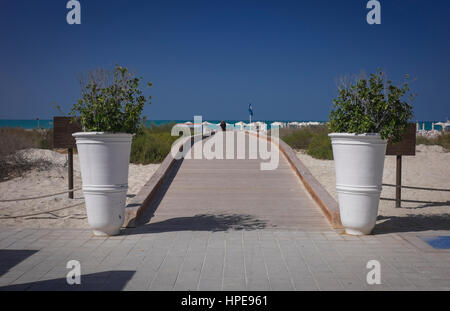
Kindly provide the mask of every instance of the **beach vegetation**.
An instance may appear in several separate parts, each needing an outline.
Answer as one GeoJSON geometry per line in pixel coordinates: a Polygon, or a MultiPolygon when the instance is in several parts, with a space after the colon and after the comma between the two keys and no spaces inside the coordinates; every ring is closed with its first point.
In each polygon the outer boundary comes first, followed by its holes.
{"type": "Polygon", "coordinates": [[[309,155],[317,159],[323,159],[332,160],[333,156],[332,152],[331,141],[328,135],[328,125],[313,125],[299,128],[284,128],[280,129],[280,138],[290,146],[290,148],[304,150],[309,155]]]}
{"type": "Polygon", "coordinates": [[[131,148],[130,163],[138,164],[161,163],[168,154],[174,141],[180,137],[171,136],[171,130],[175,123],[168,123],[160,125],[151,124],[151,126],[143,128],[133,139],[131,148]]]}
{"type": "Polygon", "coordinates": [[[45,170],[52,164],[49,162],[44,160],[30,159],[26,157],[22,150],[33,148],[48,149],[52,148],[52,130],[45,130],[39,129],[33,130],[29,130],[21,128],[0,128],[0,156],[0,181],[19,176],[32,169],[45,170]]]}
{"type": "Polygon", "coordinates": [[[443,147],[446,151],[450,151],[450,133],[443,133],[441,134],[433,137],[419,136],[416,137],[416,145],[438,145],[443,147]]]}
{"type": "Polygon", "coordinates": [[[379,133],[382,139],[387,139],[394,143],[400,141],[409,121],[413,116],[412,106],[408,103],[414,99],[415,95],[411,93],[408,84],[408,75],[402,86],[395,86],[392,81],[386,79],[386,74],[379,69],[376,74],[371,74],[368,78],[364,76],[356,78],[354,82],[349,82],[348,78],[342,79],[338,89],[338,96],[333,101],[334,105],[334,109],[330,112],[329,121],[330,132],[341,133],[354,133],[358,134],[369,133],[379,133]],[[405,96],[409,96],[409,100],[405,100],[405,96]]]}
{"type": "Polygon", "coordinates": [[[317,134],[312,137],[310,144],[308,146],[306,151],[308,155],[312,156],[313,158],[320,159],[332,160],[333,158],[333,153],[332,148],[331,141],[328,135],[321,134],[317,134]]]}
{"type": "MultiPolygon", "coordinates": [[[[80,81],[82,95],[78,102],[74,104],[69,114],[74,118],[79,117],[84,131],[91,132],[126,133],[135,134],[142,130],[144,125],[145,119],[141,117],[142,112],[146,103],[150,101],[151,96],[145,97],[141,88],[142,77],[138,77],[133,73],[129,72],[126,67],[116,66],[111,73],[108,69],[99,69],[91,71],[85,76],[81,76],[80,81]]],[[[153,85],[148,82],[148,86],[153,85]]]]}

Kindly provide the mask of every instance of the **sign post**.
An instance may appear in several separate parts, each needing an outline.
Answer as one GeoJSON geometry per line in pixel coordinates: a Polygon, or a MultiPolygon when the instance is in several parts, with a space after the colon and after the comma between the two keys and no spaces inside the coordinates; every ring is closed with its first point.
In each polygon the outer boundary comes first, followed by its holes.
{"type": "MultiPolygon", "coordinates": [[[[68,190],[74,189],[73,184],[74,186],[73,177],[73,148],[68,148],[68,190]]],[[[73,191],[68,192],[68,196],[71,200],[72,199],[74,198],[73,191]]]]}
{"type": "Polygon", "coordinates": [[[74,186],[73,177],[73,149],[75,148],[76,144],[74,137],[71,134],[82,131],[81,124],[78,122],[72,122],[72,118],[68,117],[54,117],[53,122],[54,127],[53,130],[53,148],[68,148],[68,197],[72,200],[74,197],[72,190],[74,186]]]}
{"type": "Polygon", "coordinates": [[[396,171],[396,206],[397,208],[401,207],[401,184],[402,184],[401,180],[402,172],[401,174],[402,168],[402,157],[401,155],[397,155],[396,171]]]}
{"type": "Polygon", "coordinates": [[[402,156],[415,156],[416,136],[416,126],[414,123],[410,123],[406,129],[400,142],[394,144],[389,141],[386,150],[386,155],[395,155],[396,157],[396,206],[397,208],[401,207],[401,191],[402,183],[401,179],[402,173],[402,156]]]}

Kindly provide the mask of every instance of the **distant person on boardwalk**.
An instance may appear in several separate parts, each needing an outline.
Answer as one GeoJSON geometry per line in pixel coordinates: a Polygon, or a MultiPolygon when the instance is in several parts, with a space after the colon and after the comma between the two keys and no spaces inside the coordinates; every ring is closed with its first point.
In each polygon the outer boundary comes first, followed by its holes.
{"type": "Polygon", "coordinates": [[[222,120],[220,123],[220,128],[221,126],[222,131],[226,131],[226,125],[225,121],[222,120]]]}

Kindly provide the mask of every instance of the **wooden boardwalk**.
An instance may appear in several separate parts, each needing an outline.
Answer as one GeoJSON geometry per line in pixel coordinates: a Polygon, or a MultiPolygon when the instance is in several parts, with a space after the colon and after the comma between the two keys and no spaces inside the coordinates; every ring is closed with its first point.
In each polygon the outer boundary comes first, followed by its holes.
{"type": "MultiPolygon", "coordinates": [[[[170,174],[169,179],[162,187],[143,217],[147,228],[153,230],[205,230],[209,231],[235,229],[295,229],[305,231],[328,231],[332,229],[329,223],[320,209],[310,196],[284,156],[280,151],[278,169],[266,171],[260,170],[260,163],[265,160],[236,159],[231,160],[223,159],[205,160],[185,159],[177,163],[170,174]]],[[[247,156],[249,147],[248,138],[245,147],[247,156]]]]}

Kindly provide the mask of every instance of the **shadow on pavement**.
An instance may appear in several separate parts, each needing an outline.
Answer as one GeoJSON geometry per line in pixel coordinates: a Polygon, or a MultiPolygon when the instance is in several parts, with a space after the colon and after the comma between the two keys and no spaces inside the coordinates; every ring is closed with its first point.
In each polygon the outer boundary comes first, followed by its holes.
{"type": "MultiPolygon", "coordinates": [[[[68,285],[66,275],[62,278],[29,282],[25,283],[9,285],[0,287],[0,291],[18,291],[31,290],[42,291],[46,290],[61,291],[107,290],[116,291],[122,290],[135,273],[137,271],[103,271],[105,272],[94,273],[85,275],[81,274],[81,284],[68,285]]],[[[0,249],[0,278],[15,266],[29,257],[38,252],[37,250],[10,250],[0,249]]],[[[70,271],[68,268],[67,273],[70,271]]]]}
{"type": "Polygon", "coordinates": [[[0,291],[45,291],[49,290],[54,291],[93,291],[98,290],[105,291],[118,291],[122,290],[135,273],[135,271],[105,271],[107,272],[102,272],[85,275],[81,275],[81,284],[69,285],[65,277],[56,279],[37,281],[0,287],[0,291]]]}
{"type": "MultiPolygon", "coordinates": [[[[419,209],[428,207],[439,206],[449,206],[450,208],[450,201],[446,201],[440,202],[432,201],[412,200],[402,199],[401,202],[408,203],[416,203],[423,204],[415,207],[401,207],[399,208],[410,209],[419,209]]],[[[396,199],[388,198],[383,198],[383,197],[379,199],[381,200],[388,201],[396,201],[396,199]]]]}
{"type": "Polygon", "coordinates": [[[121,234],[126,235],[161,232],[178,231],[212,231],[212,232],[232,230],[255,230],[267,228],[268,226],[266,222],[255,218],[251,215],[231,214],[200,214],[190,217],[178,217],[167,219],[162,221],[144,225],[134,228],[125,229],[121,234]]]}
{"type": "Polygon", "coordinates": [[[450,230],[450,214],[441,214],[437,215],[418,215],[396,216],[378,216],[377,221],[384,221],[377,224],[373,230],[373,234],[382,234],[400,232],[416,232],[432,230],[450,230]]]}
{"type": "Polygon", "coordinates": [[[27,258],[39,251],[35,250],[10,250],[0,249],[0,277],[13,267],[15,266],[27,258]]]}

